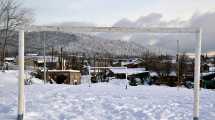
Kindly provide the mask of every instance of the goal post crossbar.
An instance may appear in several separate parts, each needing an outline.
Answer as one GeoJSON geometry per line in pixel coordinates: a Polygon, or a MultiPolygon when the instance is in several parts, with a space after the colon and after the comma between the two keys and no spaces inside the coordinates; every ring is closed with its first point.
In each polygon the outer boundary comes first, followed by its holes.
{"type": "Polygon", "coordinates": [[[28,26],[23,29],[26,31],[54,31],[71,32],[113,32],[130,33],[198,33],[200,31],[199,28],[179,28],[181,27],[176,28],[170,27],[172,28],[153,27],[149,28],[151,27],[140,28],[134,27],[101,27],[85,26],[81,27],[75,26],[71,27],[51,26],[28,26]]]}

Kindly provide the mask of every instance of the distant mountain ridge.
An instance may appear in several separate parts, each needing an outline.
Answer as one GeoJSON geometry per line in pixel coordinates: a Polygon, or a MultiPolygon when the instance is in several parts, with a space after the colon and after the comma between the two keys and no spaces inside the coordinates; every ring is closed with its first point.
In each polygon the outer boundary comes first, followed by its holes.
{"type": "MultiPolygon", "coordinates": [[[[100,54],[122,55],[131,55],[133,56],[142,54],[144,51],[144,47],[134,42],[130,42],[118,40],[111,40],[92,35],[85,34],[79,33],[74,33],[68,34],[70,33],[56,32],[45,31],[43,32],[26,32],[25,35],[25,49],[26,53],[37,53],[42,54],[44,45],[43,44],[43,39],[45,39],[47,52],[50,52],[52,47],[56,52],[56,50],[60,51],[61,46],[62,47],[64,51],[72,53],[85,53],[89,55],[100,54]]],[[[15,50],[16,51],[18,47],[18,38],[16,35],[16,38],[9,42],[14,44],[8,48],[11,50],[15,50]]]]}

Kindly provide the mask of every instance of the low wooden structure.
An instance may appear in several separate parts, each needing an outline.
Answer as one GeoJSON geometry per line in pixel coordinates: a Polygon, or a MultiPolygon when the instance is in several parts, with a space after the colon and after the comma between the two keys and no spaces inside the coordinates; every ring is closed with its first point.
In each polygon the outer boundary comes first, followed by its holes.
{"type": "MultiPolygon", "coordinates": [[[[51,82],[54,81],[58,84],[69,84],[76,85],[81,84],[81,74],[79,70],[49,70],[45,73],[48,74],[45,76],[47,76],[46,80],[51,82]]],[[[43,76],[43,72],[42,70],[41,78],[45,77],[43,76]]]]}

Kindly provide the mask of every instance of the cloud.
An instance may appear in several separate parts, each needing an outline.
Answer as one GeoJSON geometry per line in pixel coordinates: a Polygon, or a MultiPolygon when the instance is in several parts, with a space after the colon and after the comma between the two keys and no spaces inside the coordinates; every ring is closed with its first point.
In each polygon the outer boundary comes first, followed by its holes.
{"type": "Polygon", "coordinates": [[[203,31],[202,40],[203,46],[203,50],[215,50],[215,23],[214,25],[215,17],[215,12],[207,12],[209,13],[201,14],[194,14],[190,21],[190,26],[193,27],[201,27],[203,31]]]}
{"type": "Polygon", "coordinates": [[[122,19],[116,22],[113,26],[116,27],[134,27],[135,25],[133,22],[128,19],[124,18],[125,19],[122,19]]]}
{"type": "Polygon", "coordinates": [[[144,24],[156,24],[160,22],[162,17],[162,14],[156,13],[151,13],[151,14],[144,16],[140,17],[136,22],[137,25],[144,26],[144,24]]]}
{"type": "MultiPolygon", "coordinates": [[[[203,36],[202,49],[204,51],[210,51],[215,50],[215,23],[214,25],[215,17],[215,12],[208,12],[206,13],[195,13],[189,20],[185,21],[178,19],[170,20],[168,21],[162,20],[163,15],[158,13],[152,13],[148,15],[140,17],[140,18],[135,21],[131,21],[127,19],[123,19],[114,24],[113,26],[124,27],[176,27],[200,27],[203,29],[203,33],[202,38],[203,36]]],[[[155,47],[164,49],[167,51],[176,51],[176,45],[178,39],[180,42],[180,47],[182,52],[194,52],[196,43],[196,36],[193,34],[153,34],[147,33],[149,34],[133,34],[130,40],[143,45],[150,48],[151,47],[155,47]]],[[[119,35],[123,38],[123,34],[115,34],[115,36],[113,35],[110,37],[120,39],[119,35]]]]}
{"type": "Polygon", "coordinates": [[[97,26],[95,24],[86,22],[63,22],[59,23],[52,23],[47,25],[51,25],[58,26],[68,27],[81,26],[97,26]]]}
{"type": "MultiPolygon", "coordinates": [[[[143,16],[139,17],[137,20],[133,21],[125,18],[120,20],[113,25],[115,27],[196,27],[201,27],[203,30],[203,35],[202,50],[205,51],[211,51],[215,50],[215,46],[214,48],[215,42],[215,23],[214,25],[215,17],[215,12],[208,12],[206,13],[195,13],[190,19],[186,21],[179,19],[175,19],[167,21],[162,19],[163,18],[163,14],[157,13],[153,13],[143,16]]],[[[195,40],[196,36],[192,34],[152,34],[148,33],[140,34],[133,34],[113,33],[101,33],[96,35],[98,35],[98,36],[109,39],[122,40],[135,42],[149,48],[155,48],[163,50],[163,52],[169,52],[173,53],[176,52],[176,45],[178,39],[180,42],[180,48],[181,52],[194,52],[195,48],[196,41],[195,40]]],[[[82,22],[64,22],[60,23],[54,23],[50,25],[67,26],[65,27],[74,26],[96,26],[96,25],[92,23],[82,22]]]]}
{"type": "MultiPolygon", "coordinates": [[[[145,15],[149,13],[156,12],[162,13],[162,15],[156,14],[152,14],[149,16],[144,16],[143,19],[148,20],[146,19],[153,20],[160,20],[160,18],[167,20],[178,18],[185,20],[189,19],[195,11],[205,12],[209,11],[213,11],[215,10],[214,6],[215,2],[214,0],[18,0],[22,2],[25,7],[35,9],[35,17],[36,19],[35,24],[47,24],[55,22],[76,21],[80,21],[91,22],[95,23],[99,25],[111,25],[120,19],[124,18],[128,18],[134,21],[140,16],[145,15]]],[[[140,21],[142,21],[141,19],[140,17],[140,21]]]]}

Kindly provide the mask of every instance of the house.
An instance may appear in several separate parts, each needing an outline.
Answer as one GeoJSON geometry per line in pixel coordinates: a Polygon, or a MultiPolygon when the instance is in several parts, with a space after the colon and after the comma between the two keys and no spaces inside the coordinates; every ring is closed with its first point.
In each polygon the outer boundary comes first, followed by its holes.
{"type": "Polygon", "coordinates": [[[112,65],[112,58],[108,58],[98,57],[96,58],[92,58],[89,60],[89,64],[94,67],[107,67],[112,65]]]}
{"type": "MultiPolygon", "coordinates": [[[[45,59],[47,67],[56,67],[56,65],[58,61],[58,57],[50,56],[46,56],[45,59]]],[[[34,64],[38,67],[43,67],[44,63],[44,56],[36,56],[34,57],[33,58],[34,64]]]]}
{"type": "Polygon", "coordinates": [[[135,77],[135,76],[142,79],[145,78],[146,78],[150,76],[149,71],[146,71],[145,68],[128,68],[126,69],[125,67],[113,68],[115,67],[109,69],[113,76],[119,79],[124,79],[126,76],[126,72],[129,78],[131,76],[135,77]]]}
{"type": "Polygon", "coordinates": [[[119,65],[117,66],[122,66],[130,68],[136,68],[140,67],[140,64],[145,60],[143,60],[139,58],[133,58],[129,59],[115,59],[113,63],[115,66],[119,65]]]}
{"type": "MultiPolygon", "coordinates": [[[[36,54],[26,54],[25,57],[25,65],[30,66],[34,66],[34,68],[43,67],[44,65],[44,56],[39,56],[36,54]]],[[[57,63],[59,60],[59,58],[54,56],[46,56],[45,59],[46,57],[45,61],[46,59],[46,67],[50,69],[56,69],[57,67],[57,63]]],[[[18,62],[18,59],[17,60],[18,62]]]]}
{"type": "MultiPolygon", "coordinates": [[[[67,84],[76,85],[81,84],[81,74],[79,70],[48,70],[46,73],[46,78],[47,76],[46,80],[52,83],[52,82],[56,82],[58,84],[67,84]]],[[[44,78],[44,74],[42,69],[40,76],[41,76],[41,80],[42,79],[44,78]]]]}
{"type": "Polygon", "coordinates": [[[215,72],[215,67],[214,66],[210,66],[209,68],[209,72],[215,72]]]}
{"type": "Polygon", "coordinates": [[[201,73],[201,78],[205,80],[215,80],[215,72],[211,72],[213,71],[209,72],[201,73]]]}
{"type": "Polygon", "coordinates": [[[215,73],[213,70],[212,72],[202,73],[201,74],[201,82],[202,82],[201,86],[205,88],[211,89],[215,89],[215,73]]]}
{"type": "MultiPolygon", "coordinates": [[[[178,83],[179,85],[178,81],[179,83],[176,71],[172,70],[171,70],[167,76],[167,73],[166,72],[162,72],[162,71],[158,74],[157,72],[153,71],[150,72],[150,76],[152,81],[153,81],[153,84],[159,85],[163,84],[164,85],[173,86],[171,87],[177,86],[178,83]]],[[[182,81],[180,81],[180,84],[182,84],[182,81]]]]}
{"type": "Polygon", "coordinates": [[[6,57],[5,60],[5,62],[11,63],[15,63],[16,62],[16,58],[14,57],[6,57]]]}
{"type": "Polygon", "coordinates": [[[144,60],[143,60],[139,58],[135,58],[133,59],[129,59],[128,61],[124,62],[121,63],[122,66],[125,66],[131,68],[136,68],[140,67],[140,64],[143,63],[144,60]]]}

